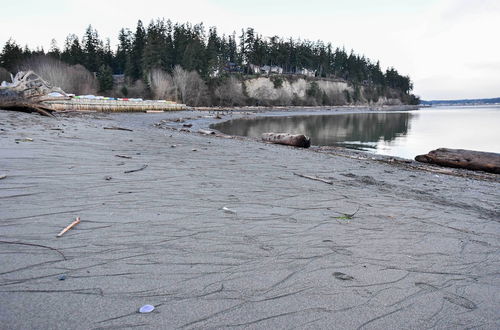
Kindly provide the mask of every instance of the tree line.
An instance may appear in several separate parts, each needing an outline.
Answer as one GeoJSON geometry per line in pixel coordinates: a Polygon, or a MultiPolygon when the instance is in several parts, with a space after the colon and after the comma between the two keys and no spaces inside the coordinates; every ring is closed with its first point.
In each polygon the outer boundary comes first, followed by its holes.
{"type": "Polygon", "coordinates": [[[81,39],[75,34],[68,35],[61,50],[54,39],[49,50],[23,48],[11,39],[6,42],[0,54],[0,66],[10,71],[15,71],[20,62],[34,56],[49,56],[71,65],[81,65],[91,72],[95,73],[99,81],[101,91],[111,89],[113,82],[111,74],[124,74],[128,81],[132,82],[140,80],[147,82],[148,77],[153,70],[161,70],[172,75],[175,67],[179,66],[189,72],[195,71],[209,85],[231,75],[239,75],[243,77],[255,74],[253,67],[267,66],[280,68],[280,73],[292,75],[301,73],[308,69],[315,77],[338,79],[344,80],[356,86],[377,86],[382,92],[388,88],[399,91],[403,95],[409,96],[413,86],[409,77],[400,74],[393,68],[382,71],[379,62],[374,62],[365,57],[321,41],[285,39],[278,36],[264,37],[252,28],[244,29],[238,35],[234,32],[230,35],[220,34],[214,26],[207,29],[203,24],[173,23],[169,20],[159,19],[151,21],[146,27],[140,20],[134,30],[123,28],[119,31],[117,48],[112,50],[109,39],[103,40],[96,29],[89,25],[81,39]]]}

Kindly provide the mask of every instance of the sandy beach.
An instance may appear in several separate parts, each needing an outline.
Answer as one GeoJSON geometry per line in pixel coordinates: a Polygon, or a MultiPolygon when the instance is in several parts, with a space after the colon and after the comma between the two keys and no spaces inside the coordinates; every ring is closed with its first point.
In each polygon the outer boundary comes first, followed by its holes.
{"type": "Polygon", "coordinates": [[[144,114],[66,114],[56,119],[15,112],[0,111],[0,176],[5,175],[0,181],[0,329],[209,329],[232,328],[259,329],[424,329],[499,328],[500,290],[500,181],[494,174],[485,179],[432,172],[373,160],[263,143],[248,139],[233,139],[180,131],[182,124],[166,128],[178,118],[197,118],[190,130],[195,132],[213,122],[208,112],[183,112],[144,114]],[[82,222],[59,238],[55,236],[78,216],[82,222]],[[148,314],[137,313],[145,303],[156,307],[148,314]],[[315,176],[333,184],[312,180],[302,176],[315,176]],[[103,129],[119,127],[132,130],[103,129]]]}

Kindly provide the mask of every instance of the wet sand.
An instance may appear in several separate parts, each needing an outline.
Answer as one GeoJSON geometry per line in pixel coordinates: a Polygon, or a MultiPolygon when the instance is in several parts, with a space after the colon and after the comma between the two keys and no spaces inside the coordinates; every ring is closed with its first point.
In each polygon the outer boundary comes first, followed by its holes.
{"type": "MultiPolygon", "coordinates": [[[[432,173],[375,161],[268,144],[246,139],[228,139],[154,127],[153,123],[194,115],[190,113],[140,114],[96,114],[64,116],[56,120],[28,114],[0,111],[0,175],[7,175],[0,182],[0,323],[4,329],[224,328],[306,328],[311,329],[466,328],[495,329],[499,327],[500,287],[499,218],[500,182],[494,181],[432,173]],[[59,239],[55,235],[78,216],[82,222],[59,239]],[[138,314],[138,308],[145,304],[156,306],[151,314],[138,314]],[[334,182],[330,184],[301,177],[293,173],[318,177],[334,182]],[[115,126],[128,128],[134,131],[102,129],[115,126]],[[146,166],[142,171],[125,173],[146,166]]],[[[201,118],[190,130],[206,125],[211,120],[201,118]]]]}

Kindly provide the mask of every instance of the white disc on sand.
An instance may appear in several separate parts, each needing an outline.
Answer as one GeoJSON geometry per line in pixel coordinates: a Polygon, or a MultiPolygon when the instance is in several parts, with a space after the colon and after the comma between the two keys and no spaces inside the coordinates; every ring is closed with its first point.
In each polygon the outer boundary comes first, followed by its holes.
{"type": "Polygon", "coordinates": [[[145,305],[143,306],[139,309],[140,314],[141,313],[149,313],[153,311],[154,310],[154,306],[150,305],[145,305]]]}

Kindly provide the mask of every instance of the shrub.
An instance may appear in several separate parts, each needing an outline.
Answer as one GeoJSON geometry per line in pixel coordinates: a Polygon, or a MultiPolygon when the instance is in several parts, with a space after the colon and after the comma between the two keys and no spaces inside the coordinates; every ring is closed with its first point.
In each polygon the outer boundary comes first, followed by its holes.
{"type": "Polygon", "coordinates": [[[343,92],[347,105],[348,104],[352,102],[352,100],[349,90],[345,89],[343,92]]]}
{"type": "Polygon", "coordinates": [[[321,96],[321,89],[320,89],[318,84],[316,81],[312,81],[306,91],[306,94],[308,97],[315,98],[319,96],[321,96]]]}
{"type": "Polygon", "coordinates": [[[120,91],[123,96],[126,97],[128,96],[128,90],[127,85],[126,87],[125,85],[121,87],[120,91]]]}
{"type": "Polygon", "coordinates": [[[146,98],[148,94],[147,87],[145,83],[141,80],[136,80],[135,82],[130,84],[131,85],[127,85],[127,91],[128,97],[133,98],[146,98]]]}
{"type": "Polygon", "coordinates": [[[275,89],[278,89],[282,87],[283,85],[283,78],[279,76],[271,76],[270,79],[273,83],[275,89]]]}

